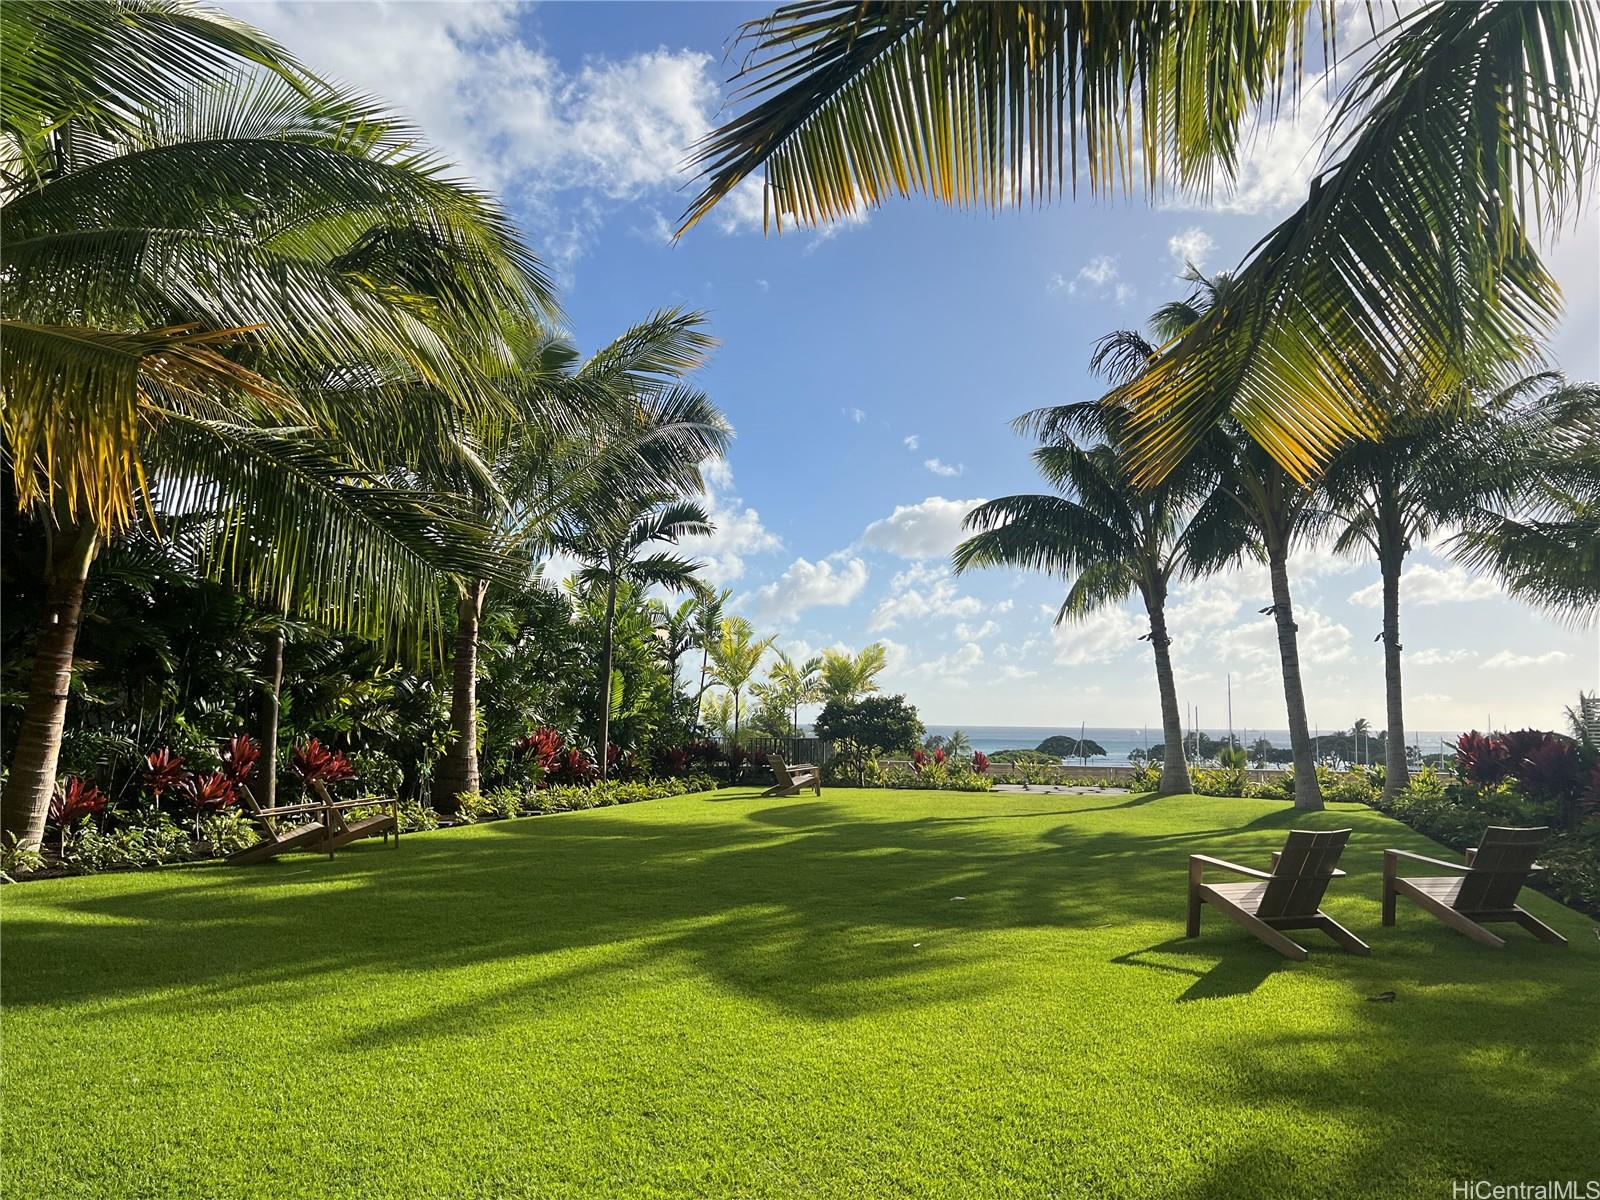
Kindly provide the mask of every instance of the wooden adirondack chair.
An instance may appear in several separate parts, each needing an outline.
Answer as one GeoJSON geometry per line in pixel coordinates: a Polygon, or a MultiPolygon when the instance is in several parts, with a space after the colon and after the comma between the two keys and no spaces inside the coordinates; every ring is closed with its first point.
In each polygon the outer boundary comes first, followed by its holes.
{"type": "Polygon", "coordinates": [[[1396,896],[1404,895],[1446,924],[1479,943],[1501,949],[1506,941],[1483,927],[1487,923],[1515,922],[1546,943],[1565,946],[1566,939],[1515,903],[1530,873],[1544,869],[1534,860],[1550,831],[1545,827],[1527,828],[1489,827],[1476,850],[1467,849],[1463,865],[1393,848],[1385,851],[1383,877],[1383,925],[1392,927],[1396,919],[1396,896]],[[1398,870],[1402,858],[1458,873],[1447,877],[1400,877],[1398,870]]]}
{"type": "Polygon", "coordinates": [[[820,768],[810,764],[787,765],[775,755],[768,758],[775,780],[774,785],[762,794],[763,798],[799,795],[807,787],[813,788],[816,795],[821,796],[820,768]]]}
{"type": "Polygon", "coordinates": [[[264,808],[260,806],[247,785],[240,784],[242,802],[263,833],[263,840],[229,856],[226,861],[233,865],[244,865],[265,861],[291,850],[309,848],[326,840],[326,805],[321,801],[264,808]],[[281,823],[284,818],[296,818],[286,825],[281,823]]]}
{"type": "Polygon", "coordinates": [[[311,786],[324,805],[326,812],[327,848],[330,856],[335,849],[366,837],[381,836],[386,843],[392,831],[398,849],[398,800],[371,798],[339,801],[334,799],[320,780],[312,779],[311,786]],[[379,807],[385,811],[350,820],[347,815],[352,809],[379,807]]]}
{"type": "Polygon", "coordinates": [[[1271,872],[1264,872],[1206,855],[1190,855],[1187,935],[1192,938],[1199,936],[1202,903],[1212,904],[1226,916],[1290,959],[1303,962],[1308,957],[1307,950],[1283,934],[1281,930],[1320,929],[1348,953],[1367,954],[1371,948],[1319,909],[1330,881],[1347,873],[1335,868],[1352,830],[1333,831],[1290,831],[1283,850],[1273,855],[1271,872]],[[1206,884],[1202,876],[1207,866],[1247,876],[1259,882],[1235,884],[1206,884]]]}

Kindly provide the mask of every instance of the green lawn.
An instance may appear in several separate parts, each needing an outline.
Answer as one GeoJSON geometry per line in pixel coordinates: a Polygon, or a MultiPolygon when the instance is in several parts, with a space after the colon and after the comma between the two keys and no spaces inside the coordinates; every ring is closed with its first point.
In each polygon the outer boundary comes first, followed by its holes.
{"type": "Polygon", "coordinates": [[[1371,810],[1344,807],[1306,817],[1262,800],[829,791],[823,800],[761,801],[745,790],[455,830],[249,869],[204,868],[42,882],[3,890],[4,1195],[19,1197],[477,1197],[1440,1196],[1456,1178],[1511,1182],[1600,1176],[1600,947],[1590,921],[1534,893],[1525,902],[1572,940],[1563,950],[1511,929],[1506,951],[1482,949],[1408,907],[1394,931],[1378,924],[1381,848],[1439,849],[1371,810]],[[1202,850],[1262,866],[1290,825],[1357,829],[1327,909],[1375,946],[1370,959],[1348,958],[1311,932],[1309,963],[1289,964],[1209,910],[1200,940],[1182,939],[1186,854],[1202,850]]]}

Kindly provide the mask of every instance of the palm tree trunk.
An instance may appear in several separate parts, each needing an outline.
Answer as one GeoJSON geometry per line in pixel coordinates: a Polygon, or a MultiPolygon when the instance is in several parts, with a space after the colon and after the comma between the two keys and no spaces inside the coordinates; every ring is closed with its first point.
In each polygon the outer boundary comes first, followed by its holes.
{"type": "Polygon", "coordinates": [[[63,525],[56,530],[46,571],[46,597],[37,642],[30,688],[16,740],[11,769],[0,805],[0,831],[21,846],[37,848],[42,844],[62,743],[75,646],[87,573],[100,544],[93,524],[63,525]]]}
{"type": "Polygon", "coordinates": [[[695,701],[695,724],[699,724],[701,720],[703,697],[706,687],[706,679],[708,672],[708,648],[702,644],[702,663],[698,688],[695,701]]]}
{"type": "Polygon", "coordinates": [[[476,719],[476,664],[481,613],[488,582],[475,579],[458,595],[458,625],[454,654],[451,705],[451,727],[455,735],[440,762],[433,788],[433,807],[446,810],[452,808],[459,794],[480,790],[476,719]]]}
{"type": "Polygon", "coordinates": [[[285,640],[282,628],[277,626],[268,635],[265,648],[264,661],[266,685],[262,688],[262,708],[258,734],[261,746],[261,769],[256,788],[257,801],[264,807],[274,806],[278,757],[278,743],[285,640]]]}
{"type": "Polygon", "coordinates": [[[1385,748],[1386,765],[1383,798],[1388,801],[1409,782],[1404,733],[1401,646],[1399,635],[1399,587],[1404,551],[1394,550],[1379,556],[1382,576],[1383,632],[1387,721],[1385,748]]]}
{"type": "Polygon", "coordinates": [[[1271,584],[1294,768],[1294,801],[1297,808],[1320,810],[1323,804],[1316,773],[1298,656],[1297,627],[1293,616],[1285,552],[1275,549],[1269,555],[1271,584]]]}
{"type": "Polygon", "coordinates": [[[601,703],[600,715],[599,776],[603,782],[608,776],[610,733],[610,719],[614,639],[613,631],[617,589],[615,572],[609,575],[603,640],[602,668],[600,681],[601,703]]]}
{"type": "Polygon", "coordinates": [[[1192,790],[1182,746],[1183,737],[1170,652],[1170,638],[1165,620],[1164,597],[1157,596],[1146,600],[1151,629],[1151,644],[1155,659],[1164,739],[1164,760],[1159,789],[1161,795],[1183,794],[1192,790]]]}

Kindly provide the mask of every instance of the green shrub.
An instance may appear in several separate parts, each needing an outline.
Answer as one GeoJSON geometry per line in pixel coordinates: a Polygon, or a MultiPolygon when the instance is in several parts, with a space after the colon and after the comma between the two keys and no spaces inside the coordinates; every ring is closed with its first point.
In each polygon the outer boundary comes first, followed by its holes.
{"type": "Polygon", "coordinates": [[[502,786],[491,790],[483,795],[484,815],[505,818],[511,818],[519,815],[527,808],[527,795],[522,789],[514,786],[502,786]]]}
{"type": "Polygon", "coordinates": [[[243,811],[236,806],[201,816],[199,820],[196,853],[205,853],[215,857],[225,857],[254,845],[261,840],[259,833],[243,811]]]}
{"type": "Polygon", "coordinates": [[[16,876],[33,873],[44,868],[46,864],[44,857],[36,848],[21,846],[14,834],[6,834],[0,845],[0,877],[14,881],[16,876]]]}
{"type": "Polygon", "coordinates": [[[1135,768],[1125,785],[1134,792],[1154,792],[1159,789],[1161,777],[1161,768],[1153,764],[1145,764],[1135,768]]]}
{"type": "Polygon", "coordinates": [[[480,791],[465,791],[456,796],[457,810],[455,814],[456,822],[466,824],[474,823],[494,813],[491,803],[480,791]]]}
{"type": "Polygon", "coordinates": [[[410,800],[398,804],[398,823],[400,833],[426,832],[439,828],[439,814],[432,806],[416,800],[410,800]]]}
{"type": "Polygon", "coordinates": [[[131,820],[107,832],[90,823],[84,824],[67,833],[62,860],[68,867],[85,872],[93,872],[119,867],[146,867],[181,861],[193,857],[194,851],[188,832],[179,826],[168,813],[145,810],[134,815],[131,820]]]}

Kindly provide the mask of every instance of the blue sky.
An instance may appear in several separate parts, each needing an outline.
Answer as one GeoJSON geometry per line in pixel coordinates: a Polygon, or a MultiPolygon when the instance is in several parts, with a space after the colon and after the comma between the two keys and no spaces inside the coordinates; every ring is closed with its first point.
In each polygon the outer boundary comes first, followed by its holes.
{"type": "MultiPolygon", "coordinates": [[[[730,460],[711,474],[719,534],[697,548],[746,614],[795,650],[886,641],[893,663],[888,681],[936,724],[1136,725],[1157,720],[1143,615],[1130,605],[1066,629],[1051,625],[1061,583],[994,572],[951,578],[947,558],[971,501],[1039,488],[1010,419],[1038,405],[1099,394],[1084,365],[1096,335],[1140,323],[1158,303],[1181,294],[1183,259],[1225,269],[1302,196],[1324,100],[1317,91],[1263,130],[1234,190],[1205,204],[1081,201],[992,215],[901,201],[833,229],[762,236],[759,193],[746,188],[676,245],[666,236],[692,191],[679,166],[685,149],[721,112],[732,31],[765,7],[727,4],[289,3],[260,0],[226,7],[289,44],[313,69],[392,101],[449,157],[504,197],[560,280],[573,334],[589,349],[664,304],[706,309],[722,347],[700,381],[737,426],[730,460]]],[[[1597,632],[1561,627],[1423,547],[1403,585],[1409,723],[1418,729],[1554,724],[1579,689],[1597,686],[1597,632]]],[[[1262,572],[1248,569],[1180,588],[1172,618],[1182,698],[1218,724],[1224,674],[1233,673],[1236,721],[1281,728],[1283,705],[1262,572]]],[[[1383,715],[1374,567],[1306,547],[1293,575],[1313,721],[1326,728],[1383,715]]],[[[1569,303],[1552,355],[1574,378],[1600,378],[1600,224],[1592,211],[1547,252],[1569,303]]]]}

